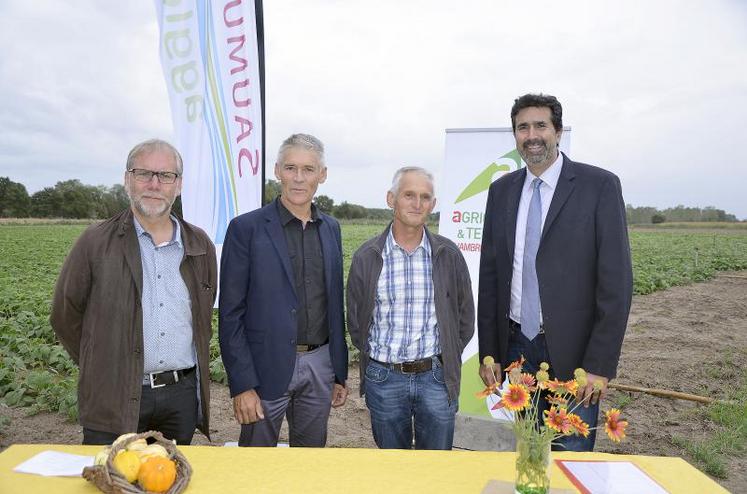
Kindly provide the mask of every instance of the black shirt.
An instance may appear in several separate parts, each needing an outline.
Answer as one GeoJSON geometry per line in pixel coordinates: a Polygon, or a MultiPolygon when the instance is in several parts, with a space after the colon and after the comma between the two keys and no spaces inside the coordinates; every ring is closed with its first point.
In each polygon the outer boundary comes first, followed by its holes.
{"type": "Polygon", "coordinates": [[[277,203],[278,211],[283,228],[290,257],[290,261],[294,276],[294,285],[299,304],[297,312],[297,344],[320,345],[326,343],[329,337],[329,330],[327,320],[327,299],[324,272],[324,264],[321,243],[319,235],[319,227],[321,223],[318,210],[314,204],[311,205],[311,220],[307,222],[304,229],[302,221],[294,216],[282,203],[278,197],[277,203]]]}

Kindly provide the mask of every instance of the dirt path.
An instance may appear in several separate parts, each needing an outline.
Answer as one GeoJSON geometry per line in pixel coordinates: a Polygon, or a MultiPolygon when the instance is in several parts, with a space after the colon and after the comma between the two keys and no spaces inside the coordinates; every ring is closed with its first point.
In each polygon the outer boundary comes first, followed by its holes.
{"type": "MultiPolygon", "coordinates": [[[[663,388],[721,398],[726,395],[747,364],[747,272],[722,274],[708,282],[676,288],[646,296],[635,297],[618,374],[618,382],[643,386],[663,388]]],[[[617,446],[602,436],[597,443],[597,451],[633,454],[687,457],[685,452],[672,442],[675,437],[694,439],[702,437],[708,425],[696,412],[700,405],[639,394],[610,392],[608,406],[625,404],[624,413],[630,422],[629,440],[617,446]]],[[[0,414],[11,417],[12,423],[0,437],[0,450],[14,443],[78,443],[82,440],[79,426],[65,422],[59,415],[45,414],[25,418],[23,410],[2,408],[0,414]]],[[[346,405],[333,411],[330,420],[328,445],[334,447],[374,447],[367,410],[362,399],[358,397],[358,371],[351,367],[351,395],[346,405]]],[[[238,440],[238,427],[233,419],[227,387],[213,384],[211,410],[213,444],[221,445],[226,442],[238,440]]],[[[734,493],[747,492],[747,466],[744,460],[733,460],[728,469],[730,478],[719,483],[734,493]]],[[[195,436],[194,444],[208,444],[207,438],[199,434],[195,436]]],[[[283,432],[280,440],[287,439],[287,433],[283,432]]]]}

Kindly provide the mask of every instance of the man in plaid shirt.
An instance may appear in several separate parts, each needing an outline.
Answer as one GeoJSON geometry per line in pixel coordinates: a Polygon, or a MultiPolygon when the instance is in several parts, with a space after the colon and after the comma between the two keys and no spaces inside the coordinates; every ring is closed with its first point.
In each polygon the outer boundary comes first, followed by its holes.
{"type": "Polygon", "coordinates": [[[425,224],[436,203],[432,176],[427,170],[417,167],[404,167],[397,171],[387,195],[387,205],[393,209],[394,219],[382,234],[364,243],[354,255],[347,283],[347,309],[348,327],[353,343],[361,352],[361,390],[371,414],[373,436],[379,448],[418,449],[451,449],[458,401],[462,351],[474,333],[474,309],[469,272],[461,252],[453,242],[428,230],[425,224]]]}

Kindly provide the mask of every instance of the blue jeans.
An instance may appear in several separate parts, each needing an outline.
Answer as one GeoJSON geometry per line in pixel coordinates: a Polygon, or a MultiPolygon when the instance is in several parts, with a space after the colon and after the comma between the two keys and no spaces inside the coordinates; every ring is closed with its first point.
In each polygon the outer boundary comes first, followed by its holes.
{"type": "Polygon", "coordinates": [[[458,406],[458,400],[449,400],[445,384],[442,364],[437,357],[432,357],[432,369],[418,373],[407,374],[396,371],[386,364],[370,361],[365,371],[365,393],[366,403],[370,411],[373,436],[378,447],[384,449],[412,449],[414,437],[415,449],[432,449],[449,450],[453,447],[454,421],[458,406]]]}
{"type": "MultiPolygon", "coordinates": [[[[550,366],[550,379],[555,378],[544,334],[540,334],[531,341],[516,328],[511,328],[507,357],[509,363],[518,360],[523,355],[526,360],[523,366],[523,372],[535,374],[539,368],[540,362],[547,362],[550,366]]],[[[553,450],[568,451],[592,451],[595,443],[596,430],[591,430],[587,438],[577,435],[562,436],[553,442],[553,450]]],[[[568,410],[578,415],[591,428],[596,428],[598,421],[599,403],[587,407],[581,406],[574,409],[576,403],[572,400],[568,406],[568,410]]],[[[538,420],[542,420],[544,410],[549,410],[550,406],[543,396],[539,401],[539,407],[538,420]]]]}

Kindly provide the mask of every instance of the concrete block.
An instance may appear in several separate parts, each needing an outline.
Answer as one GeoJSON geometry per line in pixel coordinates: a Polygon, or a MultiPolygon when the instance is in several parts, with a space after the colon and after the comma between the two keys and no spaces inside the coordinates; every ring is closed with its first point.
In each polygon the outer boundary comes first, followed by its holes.
{"type": "Polygon", "coordinates": [[[515,451],[515,436],[510,422],[500,421],[491,418],[474,416],[457,413],[455,421],[455,429],[453,447],[457,449],[484,451],[515,451]]]}

